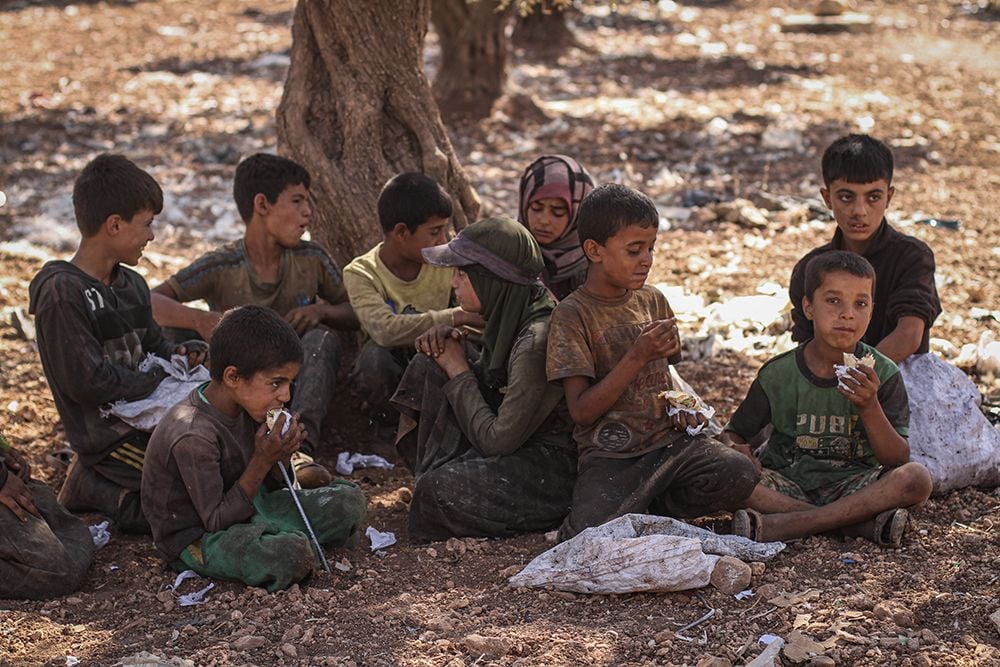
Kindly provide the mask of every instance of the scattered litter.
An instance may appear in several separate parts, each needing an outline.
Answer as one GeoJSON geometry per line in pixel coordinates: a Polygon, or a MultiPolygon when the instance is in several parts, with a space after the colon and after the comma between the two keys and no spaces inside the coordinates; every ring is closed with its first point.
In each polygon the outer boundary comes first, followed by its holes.
{"type": "Polygon", "coordinates": [[[396,537],[394,533],[390,531],[382,532],[369,525],[366,531],[366,535],[371,542],[371,550],[374,552],[396,544],[396,537]]]}
{"type": "Polygon", "coordinates": [[[76,665],[80,664],[80,660],[76,657],[69,654],[66,658],[66,667],[73,667],[76,665]]]}
{"type": "Polygon", "coordinates": [[[840,559],[842,564],[851,565],[857,564],[857,562],[854,558],[844,557],[840,559]]]}
{"type": "Polygon", "coordinates": [[[357,453],[352,454],[346,451],[338,454],[336,465],[337,472],[342,475],[351,475],[356,468],[366,468],[393,469],[394,465],[382,457],[377,455],[372,454],[368,455],[357,453]]]}
{"type": "Polygon", "coordinates": [[[784,640],[780,637],[772,634],[763,634],[758,641],[762,646],[768,646],[777,641],[783,644],[784,640]]]}
{"type": "Polygon", "coordinates": [[[94,544],[95,550],[99,550],[108,544],[111,538],[110,532],[108,530],[109,521],[104,521],[98,524],[89,526],[89,530],[94,544]]]}
{"type": "Polygon", "coordinates": [[[755,595],[753,589],[746,589],[734,595],[734,598],[738,601],[751,597],[755,595]]]}
{"type": "Polygon", "coordinates": [[[192,660],[175,657],[168,659],[146,651],[141,652],[123,659],[114,665],[124,667],[194,667],[195,663],[192,660]]]}
{"type": "Polygon", "coordinates": [[[184,581],[194,578],[200,578],[200,575],[192,570],[184,570],[176,576],[173,584],[167,586],[168,591],[175,592],[184,581]]]}
{"type": "Polygon", "coordinates": [[[785,548],[781,542],[759,543],[738,536],[721,535],[666,517],[637,514],[629,514],[596,527],[586,529],[573,538],[542,553],[509,580],[510,586],[539,587],[550,586],[558,590],[583,593],[665,592],[700,588],[708,584],[719,557],[725,555],[751,561],[768,560],[785,548]]]}
{"type": "Polygon", "coordinates": [[[926,218],[917,220],[915,224],[926,225],[935,228],[941,228],[953,231],[958,231],[962,223],[956,219],[945,219],[945,220],[934,218],[926,218]]]}
{"type": "Polygon", "coordinates": [[[774,667],[775,664],[780,664],[779,659],[779,654],[785,643],[782,638],[774,635],[766,634],[761,637],[759,641],[766,646],[765,650],[753,660],[747,663],[746,667],[774,667]]]}
{"type": "Polygon", "coordinates": [[[192,593],[178,596],[178,602],[179,606],[189,606],[206,603],[204,597],[215,585],[214,583],[210,583],[202,589],[192,593]]]}

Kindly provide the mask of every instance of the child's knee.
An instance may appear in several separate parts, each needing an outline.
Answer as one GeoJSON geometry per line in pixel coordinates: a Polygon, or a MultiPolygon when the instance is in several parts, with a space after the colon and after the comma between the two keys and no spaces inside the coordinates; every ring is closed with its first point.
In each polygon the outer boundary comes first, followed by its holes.
{"type": "Polygon", "coordinates": [[[927,469],[922,464],[915,462],[908,462],[894,471],[900,477],[901,495],[906,501],[907,506],[919,504],[928,499],[933,490],[933,481],[927,469]]]}

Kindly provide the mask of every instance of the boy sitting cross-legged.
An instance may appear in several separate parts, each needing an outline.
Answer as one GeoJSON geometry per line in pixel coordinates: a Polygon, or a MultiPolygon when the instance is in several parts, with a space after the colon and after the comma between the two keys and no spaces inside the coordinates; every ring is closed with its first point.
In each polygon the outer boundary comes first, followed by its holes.
{"type": "Polygon", "coordinates": [[[259,152],[241,161],[236,170],[233,189],[236,205],[247,228],[242,238],[204,255],[153,290],[152,301],[155,317],[161,326],[195,330],[206,341],[225,310],[244,305],[267,306],[286,319],[301,336],[306,358],[293,393],[291,407],[300,417],[306,429],[306,440],[292,461],[303,487],[324,486],[330,479],[330,473],[311,458],[318,454],[322,424],[332,400],[341,353],[337,338],[331,329],[356,330],[358,326],[337,266],[327,252],[317,243],[301,240],[311,221],[310,174],[304,167],[289,159],[259,152]],[[207,301],[211,311],[198,310],[182,304],[200,299],[207,301]]]}
{"type": "Polygon", "coordinates": [[[697,426],[703,420],[683,417],[668,418],[657,393],[672,388],[670,363],[680,358],[681,345],[671,309],[661,291],[644,285],[652,264],[660,215],[649,197],[621,185],[605,185],[588,194],[580,206],[578,225],[583,247],[590,265],[584,284],[558,304],[553,312],[547,351],[547,377],[550,382],[562,381],[570,414],[576,425],[574,434],[579,453],[579,474],[573,491],[572,510],[559,531],[562,539],[630,512],[650,512],[682,518],[691,518],[744,506],[758,479],[753,463],[733,449],[705,435],[688,436],[685,428],[697,426]]]}
{"type": "Polygon", "coordinates": [[[875,273],[870,263],[860,255],[844,251],[832,251],[813,258],[806,268],[802,311],[813,324],[814,338],[764,364],[744,400],[726,427],[724,437],[749,455],[745,443],[770,423],[774,428],[764,455],[761,481],[747,502],[749,509],[734,514],[734,533],[760,541],[793,539],[840,528],[848,535],[863,536],[885,546],[899,547],[908,516],[904,508],[924,502],[931,493],[932,481],[925,467],[910,461],[906,436],[909,412],[906,392],[896,364],[876,349],[860,342],[872,317],[875,273]],[[874,367],[861,363],[839,378],[835,366],[845,364],[845,352],[860,358],[872,355],[874,367]]]}
{"type": "Polygon", "coordinates": [[[122,400],[138,400],[151,394],[167,376],[159,366],[142,373],[139,365],[149,353],[169,360],[172,354],[187,354],[190,366],[203,362],[206,346],[200,341],[177,346],[165,340],[152,315],[149,289],[140,275],[122,265],[137,265],[146,244],[154,239],[153,220],[163,207],[163,192],[153,177],[122,155],[101,154],[84,167],[73,187],[74,211],[81,238],[78,250],[69,261],[49,261],[31,281],[29,310],[36,318],[38,348],[45,374],[70,445],[76,455],[57,499],[70,511],[97,510],[115,521],[124,532],[150,532],[141,508],[139,491],[143,459],[149,435],[113,416],[101,417],[102,406],[122,400]]]}
{"type": "MultiPolygon", "coordinates": [[[[280,415],[269,432],[265,421],[268,410],[282,407],[290,398],[290,387],[302,364],[303,348],[294,329],[269,308],[249,306],[227,312],[216,328],[211,339],[211,381],[195,389],[186,400],[175,406],[157,427],[148,446],[141,494],[157,547],[175,570],[191,569],[205,576],[238,581],[276,591],[302,579],[314,570],[314,557],[306,529],[275,464],[282,461],[287,468],[290,458],[305,438],[304,428],[294,416],[285,434],[285,417],[280,415]]],[[[340,479],[326,486],[297,492],[321,545],[342,546],[356,533],[366,514],[366,499],[356,486],[340,479]]]]}
{"type": "Polygon", "coordinates": [[[384,417],[397,412],[388,403],[414,353],[414,343],[418,336],[435,326],[484,326],[482,316],[451,306],[452,269],[428,264],[420,253],[423,249],[445,243],[447,225],[453,209],[450,197],[432,178],[419,173],[411,172],[397,175],[385,184],[378,199],[378,212],[385,239],[369,251],[351,261],[344,269],[344,282],[353,308],[368,339],[358,355],[351,374],[351,381],[368,405],[373,417],[384,417]]]}

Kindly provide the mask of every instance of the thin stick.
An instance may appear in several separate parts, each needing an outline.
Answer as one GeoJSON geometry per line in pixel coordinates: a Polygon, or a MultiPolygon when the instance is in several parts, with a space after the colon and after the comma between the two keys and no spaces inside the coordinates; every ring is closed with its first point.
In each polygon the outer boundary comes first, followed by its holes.
{"type": "Polygon", "coordinates": [[[717,610],[709,605],[705,599],[700,594],[696,594],[698,598],[709,610],[706,614],[694,621],[682,627],[674,632],[674,636],[686,641],[693,641],[693,639],[682,636],[681,633],[694,627],[706,621],[714,616],[717,610]]]}
{"type": "Polygon", "coordinates": [[[281,472],[285,482],[311,539],[314,548],[321,562],[323,570],[330,573],[330,568],[324,552],[317,538],[297,495],[290,477],[283,463],[279,461],[277,464],[281,472]]]}

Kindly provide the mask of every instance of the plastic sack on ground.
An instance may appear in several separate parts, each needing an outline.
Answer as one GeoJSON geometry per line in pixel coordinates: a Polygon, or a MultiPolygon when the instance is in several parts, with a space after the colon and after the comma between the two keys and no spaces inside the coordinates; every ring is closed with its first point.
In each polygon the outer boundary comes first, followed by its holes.
{"type": "Polygon", "coordinates": [[[908,396],[911,413],[909,431],[911,459],[924,465],[932,476],[935,494],[969,486],[994,487],[1000,485],[1000,432],[990,424],[979,408],[981,397],[974,383],[958,368],[932,354],[910,356],[899,365],[908,396]]]}
{"type": "Polygon", "coordinates": [[[638,514],[629,514],[596,527],[586,529],[573,538],[539,555],[509,581],[512,586],[537,587],[551,586],[560,590],[583,593],[667,592],[701,588],[709,583],[712,572],[719,557],[726,555],[749,561],[763,561],[772,558],[786,546],[780,542],[758,543],[742,537],[718,534],[666,517],[638,514]]]}
{"type": "Polygon", "coordinates": [[[169,362],[150,353],[139,365],[138,370],[146,373],[154,366],[160,366],[169,374],[150,395],[143,399],[129,402],[122,401],[112,404],[109,409],[102,411],[102,416],[113,415],[139,430],[151,432],[171,408],[186,397],[196,387],[210,380],[209,371],[201,364],[189,370],[186,357],[174,354],[169,362]]]}

